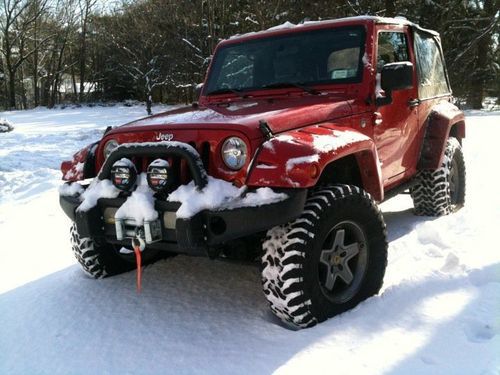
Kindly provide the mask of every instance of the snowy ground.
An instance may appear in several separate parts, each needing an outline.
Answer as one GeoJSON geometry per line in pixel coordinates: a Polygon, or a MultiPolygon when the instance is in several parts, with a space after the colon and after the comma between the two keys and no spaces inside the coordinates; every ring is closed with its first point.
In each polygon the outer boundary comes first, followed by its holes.
{"type": "Polygon", "coordinates": [[[296,332],[283,328],[269,312],[260,288],[258,267],[179,256],[144,269],[143,294],[136,295],[134,272],[96,282],[84,277],[70,252],[68,236],[69,222],[58,206],[59,162],[96,138],[105,127],[143,116],[144,108],[113,107],[0,113],[15,125],[14,132],[0,134],[0,329],[0,374],[193,373],[230,374],[305,373],[366,374],[388,373],[401,374],[500,374],[500,247],[496,238],[500,221],[500,205],[498,165],[498,140],[500,136],[500,112],[469,112],[466,146],[468,188],[466,207],[456,214],[436,219],[417,218],[411,214],[411,202],[407,196],[401,196],[382,204],[390,238],[389,263],[382,293],[351,311],[313,328],[296,332]]]}

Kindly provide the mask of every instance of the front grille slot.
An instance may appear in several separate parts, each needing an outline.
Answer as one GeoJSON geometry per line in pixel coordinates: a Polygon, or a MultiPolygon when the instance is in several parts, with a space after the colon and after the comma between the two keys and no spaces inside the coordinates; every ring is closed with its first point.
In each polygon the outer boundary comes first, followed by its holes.
{"type": "Polygon", "coordinates": [[[210,143],[208,142],[203,142],[201,146],[200,154],[202,162],[207,172],[209,171],[210,153],[210,143]]]}

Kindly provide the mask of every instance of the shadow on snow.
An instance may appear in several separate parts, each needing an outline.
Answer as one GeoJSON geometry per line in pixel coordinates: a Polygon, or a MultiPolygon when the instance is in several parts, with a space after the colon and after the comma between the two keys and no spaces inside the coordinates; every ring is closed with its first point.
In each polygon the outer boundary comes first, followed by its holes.
{"type": "MultiPolygon", "coordinates": [[[[460,288],[466,275],[446,280],[431,278],[421,282],[396,285],[352,310],[311,329],[294,332],[280,326],[270,312],[261,291],[259,268],[253,265],[245,265],[178,256],[147,267],[143,274],[143,293],[135,293],[135,272],[97,281],[86,278],[76,265],[0,295],[0,314],[2,325],[0,339],[0,373],[117,373],[125,371],[132,373],[271,373],[289,361],[298,353],[311,346],[325,341],[338,344],[329,346],[332,361],[341,359],[338,349],[345,355],[347,349],[338,347],[349,342],[355,351],[365,340],[377,340],[377,336],[393,326],[418,328],[422,321],[407,321],[425,299],[460,288]],[[337,340],[348,332],[351,340],[337,340]]],[[[433,359],[448,351],[449,338],[443,342],[441,335],[450,335],[449,321],[437,328],[423,348],[398,363],[395,372],[430,371],[433,359]]],[[[404,233],[391,233],[391,222],[405,223],[410,231],[422,218],[414,217],[408,210],[387,215],[391,241],[404,233]]],[[[468,314],[476,307],[471,303],[451,319],[460,319],[460,314],[468,314]]],[[[493,277],[481,278],[482,270],[478,270],[477,282],[500,282],[493,277]]],[[[383,360],[385,348],[380,345],[372,345],[383,360]]],[[[485,270],[486,275],[495,275],[497,271],[485,270]]]]}

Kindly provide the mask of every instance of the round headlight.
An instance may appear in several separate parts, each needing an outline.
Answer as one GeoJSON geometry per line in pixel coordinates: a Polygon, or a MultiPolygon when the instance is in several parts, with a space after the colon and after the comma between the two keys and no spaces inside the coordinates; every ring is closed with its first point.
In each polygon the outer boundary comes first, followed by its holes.
{"type": "Polygon", "coordinates": [[[118,142],[116,140],[112,139],[106,143],[104,147],[103,152],[105,159],[110,155],[113,150],[119,146],[118,142]]]}
{"type": "Polygon", "coordinates": [[[111,180],[114,186],[119,189],[126,191],[131,189],[134,185],[137,179],[137,171],[135,166],[131,160],[123,158],[114,163],[111,169],[111,180]]]}
{"type": "Polygon", "coordinates": [[[247,147],[244,141],[237,137],[231,137],[226,139],[222,147],[222,158],[227,167],[234,170],[238,170],[242,168],[245,164],[247,157],[247,147]]]}
{"type": "Polygon", "coordinates": [[[165,160],[161,159],[156,159],[148,166],[147,173],[147,178],[148,184],[152,190],[157,192],[165,190],[170,187],[173,181],[173,176],[170,175],[170,167],[169,163],[165,160]]]}

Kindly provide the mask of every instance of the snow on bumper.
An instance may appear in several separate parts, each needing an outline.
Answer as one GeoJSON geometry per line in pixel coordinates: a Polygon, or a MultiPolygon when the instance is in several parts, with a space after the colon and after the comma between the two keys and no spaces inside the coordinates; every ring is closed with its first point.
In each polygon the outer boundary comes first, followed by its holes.
{"type": "MultiPolygon", "coordinates": [[[[153,203],[155,212],[159,215],[155,222],[159,224],[159,235],[150,246],[155,248],[182,253],[205,254],[209,247],[249,235],[264,231],[277,225],[284,224],[300,215],[302,211],[307,193],[306,189],[294,189],[276,192],[270,189],[262,190],[258,189],[225,201],[220,206],[208,207],[201,206],[199,211],[190,215],[178,215],[183,204],[179,202],[156,199],[153,203]]],[[[107,242],[128,245],[132,236],[131,227],[136,227],[134,233],[144,231],[150,223],[135,221],[132,217],[124,220],[116,215],[119,210],[127,202],[127,198],[102,198],[98,199],[95,206],[85,211],[76,209],[82,204],[80,195],[68,195],[60,194],[60,201],[61,206],[70,219],[75,221],[79,232],[82,237],[102,238],[107,242]],[[128,236],[126,226],[121,235],[117,231],[117,221],[122,225],[128,225],[128,236]]]]}
{"type": "Polygon", "coordinates": [[[104,238],[105,241],[129,246],[130,239],[138,236],[146,241],[149,246],[177,252],[198,252],[227,241],[266,230],[276,225],[285,223],[299,216],[305,203],[306,191],[297,189],[276,191],[268,187],[250,190],[246,187],[238,188],[228,182],[208,176],[198,153],[189,145],[177,142],[159,142],[121,145],[110,154],[101,169],[98,176],[84,192],[72,185],[60,188],[60,200],[62,208],[76,224],[80,237],[104,238]],[[184,159],[189,167],[192,180],[189,184],[180,186],[168,195],[168,199],[157,199],[148,184],[144,172],[139,176],[137,185],[129,196],[125,197],[113,185],[109,179],[112,166],[120,158],[133,156],[158,157],[163,155],[170,155],[184,159]]]}

